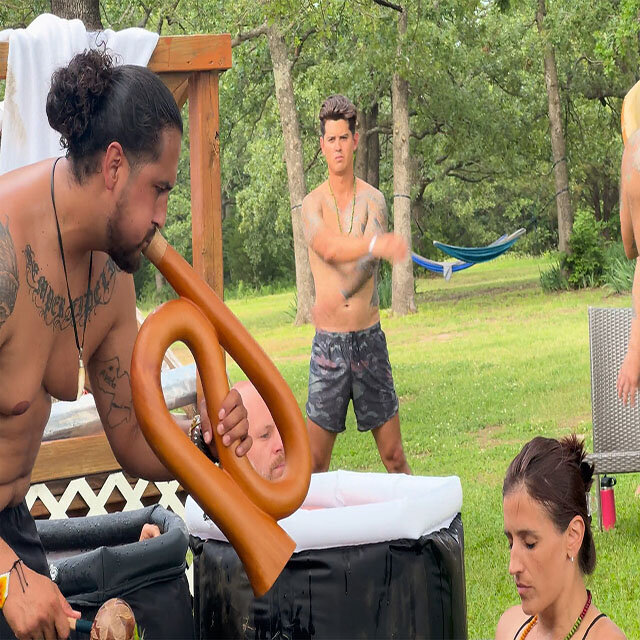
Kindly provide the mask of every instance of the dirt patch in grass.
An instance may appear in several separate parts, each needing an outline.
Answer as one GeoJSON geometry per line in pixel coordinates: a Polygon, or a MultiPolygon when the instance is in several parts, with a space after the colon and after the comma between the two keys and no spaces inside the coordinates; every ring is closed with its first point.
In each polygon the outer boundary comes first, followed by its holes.
{"type": "Polygon", "coordinates": [[[561,420],[558,425],[559,430],[568,430],[572,432],[576,431],[579,427],[584,427],[585,423],[589,423],[592,417],[590,413],[577,416],[574,416],[561,420]]]}
{"type": "Polygon", "coordinates": [[[500,437],[505,431],[504,425],[488,425],[483,428],[470,434],[476,441],[478,448],[482,450],[507,445],[522,444],[522,439],[516,438],[507,439],[500,437]]]}
{"type": "Polygon", "coordinates": [[[464,332],[442,332],[442,333],[427,335],[421,337],[419,342],[446,342],[463,337],[466,335],[464,332]]]}
{"type": "Polygon", "coordinates": [[[540,288],[539,281],[527,281],[518,283],[509,283],[502,286],[484,287],[480,287],[462,290],[454,289],[447,291],[424,292],[416,294],[417,303],[426,302],[443,302],[450,301],[454,302],[463,299],[489,296],[498,294],[535,289],[540,288]]]}

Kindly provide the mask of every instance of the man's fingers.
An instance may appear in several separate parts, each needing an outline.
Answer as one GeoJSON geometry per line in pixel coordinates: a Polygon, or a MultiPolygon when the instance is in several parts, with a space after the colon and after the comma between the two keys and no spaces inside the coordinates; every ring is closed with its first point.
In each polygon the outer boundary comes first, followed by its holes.
{"type": "Polygon", "coordinates": [[[240,395],[236,389],[231,389],[223,401],[220,409],[218,413],[218,418],[221,420],[237,407],[238,405],[243,407],[240,395]]]}
{"type": "Polygon", "coordinates": [[[218,434],[221,436],[223,445],[228,446],[234,442],[234,440],[242,439],[248,435],[248,423],[246,417],[237,420],[231,425],[219,424],[217,428],[218,434]]]}
{"type": "Polygon", "coordinates": [[[248,435],[240,443],[236,448],[235,451],[236,456],[241,457],[247,454],[250,449],[252,445],[252,437],[248,435]]]}
{"type": "Polygon", "coordinates": [[[247,419],[247,412],[243,405],[240,405],[223,414],[218,423],[216,429],[219,435],[226,434],[229,430],[233,428],[238,424],[247,419]]]}

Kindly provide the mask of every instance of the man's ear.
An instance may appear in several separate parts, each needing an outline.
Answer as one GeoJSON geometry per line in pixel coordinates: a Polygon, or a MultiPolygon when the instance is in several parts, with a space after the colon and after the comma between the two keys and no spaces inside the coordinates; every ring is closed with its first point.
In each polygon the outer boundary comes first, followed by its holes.
{"type": "Polygon", "coordinates": [[[323,155],[325,155],[324,142],[324,137],[322,134],[320,137],[320,148],[323,155]]]}
{"type": "Polygon", "coordinates": [[[354,141],[354,151],[357,150],[359,139],[359,132],[356,131],[353,135],[354,141]]]}
{"type": "Polygon", "coordinates": [[[109,190],[113,190],[119,181],[123,181],[128,165],[122,146],[119,142],[114,141],[109,144],[103,157],[101,167],[105,183],[105,187],[109,190]]]}

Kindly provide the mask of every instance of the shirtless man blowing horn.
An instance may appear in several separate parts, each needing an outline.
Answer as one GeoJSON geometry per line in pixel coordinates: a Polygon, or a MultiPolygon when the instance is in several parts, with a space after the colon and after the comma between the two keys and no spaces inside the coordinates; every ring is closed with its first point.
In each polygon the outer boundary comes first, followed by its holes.
{"type": "MultiPolygon", "coordinates": [[[[168,195],[176,180],[182,132],[181,115],[170,93],[157,76],[145,68],[127,65],[115,68],[107,54],[95,51],[82,53],[54,74],[47,102],[47,117],[68,151],[65,158],[46,160],[0,176],[0,637],[61,639],[69,636],[69,617],[78,617],[49,578],[46,557],[24,500],[49,413],[52,399],[75,400],[84,363],[87,367],[95,400],[107,436],[120,465],[133,475],[153,480],[171,479],[168,471],[153,454],[135,421],[129,379],[131,356],[136,335],[135,294],[131,273],[139,266],[141,251],[166,219],[168,195]]],[[[238,393],[232,390],[223,403],[217,427],[225,445],[236,442],[236,455],[244,455],[251,445],[245,411],[238,393]]],[[[205,425],[204,441],[211,442],[211,425],[205,425]]]]}

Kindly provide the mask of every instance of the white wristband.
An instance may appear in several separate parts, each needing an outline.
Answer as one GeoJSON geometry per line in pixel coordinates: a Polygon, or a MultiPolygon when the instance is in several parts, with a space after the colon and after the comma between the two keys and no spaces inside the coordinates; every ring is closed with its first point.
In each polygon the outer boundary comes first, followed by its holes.
{"type": "Polygon", "coordinates": [[[378,236],[376,235],[374,236],[373,236],[370,242],[368,249],[368,253],[371,254],[376,243],[377,239],[378,236]]]}

